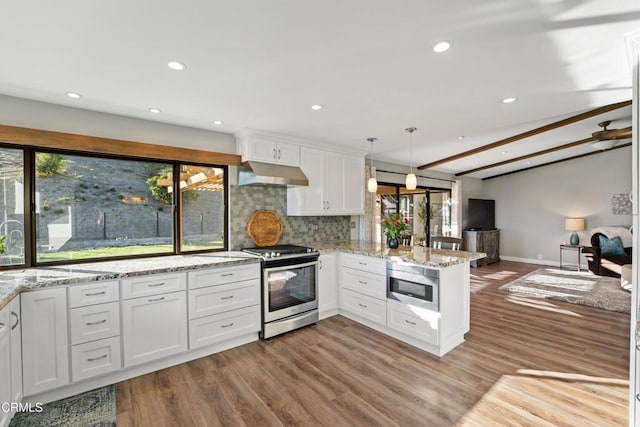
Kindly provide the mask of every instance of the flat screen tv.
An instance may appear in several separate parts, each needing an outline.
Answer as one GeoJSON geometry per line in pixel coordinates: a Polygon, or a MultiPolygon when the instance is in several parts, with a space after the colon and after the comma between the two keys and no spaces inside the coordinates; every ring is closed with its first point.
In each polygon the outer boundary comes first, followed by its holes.
{"type": "Polygon", "coordinates": [[[470,231],[477,230],[495,230],[495,200],[483,199],[476,199],[470,198],[468,201],[468,217],[466,229],[470,231]]]}

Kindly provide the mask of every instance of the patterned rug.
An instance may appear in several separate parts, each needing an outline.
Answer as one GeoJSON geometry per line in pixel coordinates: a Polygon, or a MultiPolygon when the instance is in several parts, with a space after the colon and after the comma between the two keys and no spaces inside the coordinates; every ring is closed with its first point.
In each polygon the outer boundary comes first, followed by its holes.
{"type": "Polygon", "coordinates": [[[604,277],[595,275],[590,272],[581,272],[548,268],[540,268],[514,281],[500,287],[502,290],[534,297],[561,301],[619,312],[630,313],[631,305],[631,293],[622,289],[619,278],[604,277]]]}
{"type": "Polygon", "coordinates": [[[116,410],[115,387],[111,385],[102,388],[93,390],[71,397],[43,405],[43,412],[17,413],[8,426],[13,427],[25,427],[58,426],[107,427],[116,426],[116,410]]]}

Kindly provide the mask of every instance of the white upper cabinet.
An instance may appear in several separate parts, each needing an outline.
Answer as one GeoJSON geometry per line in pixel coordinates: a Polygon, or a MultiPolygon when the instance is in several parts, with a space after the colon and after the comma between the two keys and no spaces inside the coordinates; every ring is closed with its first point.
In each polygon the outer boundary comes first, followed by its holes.
{"type": "Polygon", "coordinates": [[[301,168],[309,180],[309,187],[289,187],[287,191],[287,214],[292,216],[315,215],[363,215],[364,183],[364,157],[355,156],[313,148],[302,147],[300,152],[301,156],[301,168]]]}
{"type": "Polygon", "coordinates": [[[300,166],[300,146],[292,141],[286,141],[282,138],[259,134],[252,131],[243,131],[236,135],[238,146],[238,151],[242,156],[242,161],[251,160],[269,163],[274,163],[291,166],[300,166]]]}

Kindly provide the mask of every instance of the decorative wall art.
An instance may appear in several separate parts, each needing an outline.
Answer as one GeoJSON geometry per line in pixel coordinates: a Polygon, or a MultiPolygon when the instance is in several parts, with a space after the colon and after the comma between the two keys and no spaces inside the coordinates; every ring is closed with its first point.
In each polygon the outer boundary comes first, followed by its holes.
{"type": "Polygon", "coordinates": [[[612,197],[611,204],[612,210],[612,214],[617,215],[628,215],[632,214],[632,202],[630,198],[630,193],[624,194],[614,194],[612,197]]]}

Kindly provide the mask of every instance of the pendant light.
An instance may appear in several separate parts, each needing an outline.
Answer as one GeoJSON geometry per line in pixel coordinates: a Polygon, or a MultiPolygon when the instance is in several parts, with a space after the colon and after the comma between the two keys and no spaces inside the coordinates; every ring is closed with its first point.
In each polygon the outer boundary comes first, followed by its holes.
{"type": "Polygon", "coordinates": [[[405,185],[408,190],[415,190],[417,186],[417,178],[413,171],[412,167],[413,161],[413,151],[412,134],[418,129],[414,127],[409,127],[404,130],[410,134],[410,173],[406,175],[406,180],[405,185]]]}
{"type": "MultiPolygon", "coordinates": [[[[373,175],[368,179],[367,186],[368,192],[375,193],[376,193],[377,189],[377,181],[374,175],[373,175]]],[[[371,145],[370,158],[370,168],[372,175],[373,173],[373,142],[377,140],[377,138],[370,137],[372,138],[367,138],[367,141],[369,141],[371,145]]]]}

